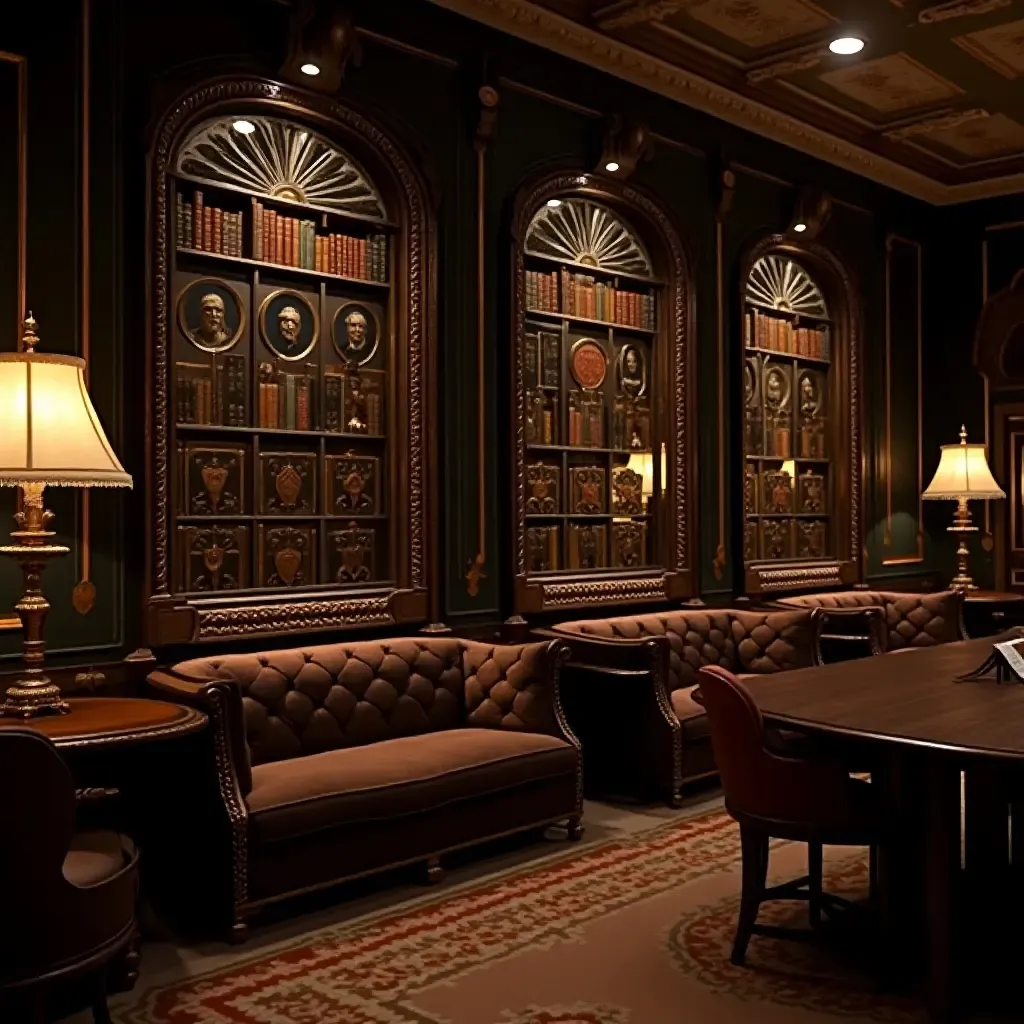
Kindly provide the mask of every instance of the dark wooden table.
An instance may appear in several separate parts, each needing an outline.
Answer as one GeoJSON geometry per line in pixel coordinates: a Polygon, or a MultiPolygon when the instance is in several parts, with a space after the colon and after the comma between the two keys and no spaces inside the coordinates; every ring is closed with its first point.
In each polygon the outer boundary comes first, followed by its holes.
{"type": "Polygon", "coordinates": [[[115,697],[70,698],[71,713],[63,715],[48,715],[25,719],[10,717],[0,718],[0,728],[30,728],[48,737],[60,749],[111,748],[189,735],[204,729],[208,717],[197,709],[162,701],[115,697]]]}
{"type": "Polygon", "coordinates": [[[966,865],[968,872],[983,873],[997,860],[1009,861],[1005,805],[1001,824],[990,803],[983,809],[980,795],[975,810],[988,812],[974,827],[981,839],[971,842],[972,815],[971,780],[975,774],[991,782],[1024,767],[1024,685],[996,683],[994,679],[957,683],[954,678],[980,666],[991,651],[992,640],[980,639],[744,680],[768,723],[823,737],[860,740],[873,747],[881,769],[878,777],[891,803],[893,834],[891,873],[884,888],[890,893],[889,911],[903,949],[918,948],[924,961],[929,1012],[935,1022],[958,1020],[961,959],[956,946],[961,920],[961,771],[966,774],[968,837],[966,865]]]}

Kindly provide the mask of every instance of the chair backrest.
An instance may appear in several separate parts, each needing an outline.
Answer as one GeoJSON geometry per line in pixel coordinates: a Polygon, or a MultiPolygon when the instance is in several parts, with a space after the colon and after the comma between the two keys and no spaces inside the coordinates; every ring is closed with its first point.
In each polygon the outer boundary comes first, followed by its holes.
{"type": "Polygon", "coordinates": [[[242,697],[246,739],[253,765],[344,747],[364,745],[386,739],[458,727],[466,721],[465,684],[460,641],[448,638],[415,638],[332,644],[267,652],[195,659],[173,666],[173,675],[198,683],[223,680],[238,684],[242,697]]]}
{"type": "Polygon", "coordinates": [[[840,761],[805,760],[776,753],[766,746],[763,717],[750,692],[741,680],[719,667],[710,666],[701,670],[699,677],[700,697],[706,709],[715,759],[720,774],[727,810],[737,818],[758,819],[763,823],[826,827],[844,821],[848,799],[849,777],[840,761]]]}
{"type": "Polygon", "coordinates": [[[0,977],[14,966],[12,960],[34,959],[45,944],[45,929],[71,929],[71,924],[62,918],[68,911],[65,899],[71,888],[63,874],[63,864],[73,837],[76,802],[72,775],[52,742],[34,730],[6,727],[0,730],[0,775],[5,781],[3,799],[3,821],[0,832],[0,875],[6,882],[0,919],[0,977]]]}
{"type": "Polygon", "coordinates": [[[666,683],[669,691],[695,685],[699,670],[706,665],[718,665],[731,671],[759,674],[811,666],[817,662],[817,638],[812,610],[754,611],[727,609],[676,609],[652,614],[565,622],[552,627],[556,632],[612,639],[636,640],[654,636],[666,636],[670,645],[669,668],[666,683]]]}
{"type": "Polygon", "coordinates": [[[765,788],[770,782],[764,775],[765,760],[763,716],[746,687],[731,673],[718,667],[710,666],[701,671],[699,676],[700,696],[706,711],[715,759],[727,805],[732,810],[759,816],[765,812],[765,788]]]}
{"type": "MultiPolygon", "coordinates": [[[[849,611],[872,607],[882,608],[885,618],[886,648],[892,650],[932,646],[962,639],[961,616],[963,594],[955,590],[933,593],[892,592],[866,590],[802,595],[780,599],[778,603],[789,608],[819,608],[826,612],[830,610],[849,611]]],[[[849,620],[845,627],[837,621],[828,623],[828,632],[850,632],[849,620]]]]}

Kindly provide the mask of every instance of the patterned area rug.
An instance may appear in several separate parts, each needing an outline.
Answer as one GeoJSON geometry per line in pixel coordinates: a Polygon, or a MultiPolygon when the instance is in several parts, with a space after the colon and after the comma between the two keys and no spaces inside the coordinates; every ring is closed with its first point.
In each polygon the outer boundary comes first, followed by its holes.
{"type": "MultiPolygon", "coordinates": [[[[737,826],[719,810],[667,825],[626,840],[567,851],[543,862],[447,893],[442,889],[401,908],[312,933],[272,953],[240,960],[228,968],[171,986],[133,994],[133,1005],[114,1011],[117,1024],[670,1024],[747,1024],[796,1024],[836,1021],[917,1022],[926,1018],[919,1004],[879,992],[870,976],[837,951],[809,944],[754,937],[744,969],[728,963],[739,893],[739,838],[737,826]]],[[[866,890],[866,852],[841,848],[826,859],[827,889],[856,897],[866,890]]],[[[772,849],[772,879],[792,877],[805,871],[805,848],[781,842],[772,849]]],[[[800,905],[780,903],[763,907],[761,922],[799,924],[800,905]]]]}

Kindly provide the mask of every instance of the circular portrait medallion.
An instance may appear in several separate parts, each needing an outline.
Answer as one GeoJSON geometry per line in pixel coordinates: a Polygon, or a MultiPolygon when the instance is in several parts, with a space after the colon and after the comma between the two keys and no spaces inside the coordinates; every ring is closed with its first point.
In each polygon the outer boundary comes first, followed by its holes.
{"type": "Polygon", "coordinates": [[[259,311],[259,328],[261,337],[269,349],[283,360],[294,361],[304,358],[312,351],[318,339],[319,329],[318,317],[311,303],[302,293],[288,289],[280,289],[273,292],[264,299],[259,311]]]}
{"type": "Polygon", "coordinates": [[[240,296],[227,282],[216,278],[200,278],[189,283],[180,294],[177,303],[177,317],[180,330],[190,342],[203,351],[214,353],[224,352],[234,346],[239,339],[245,327],[245,310],[240,296]]]}
{"type": "Polygon", "coordinates": [[[381,330],[380,319],[375,307],[356,301],[342,303],[334,316],[331,327],[331,337],[334,348],[340,357],[351,365],[361,366],[369,362],[376,354],[380,340],[381,330]]]}
{"type": "Polygon", "coordinates": [[[608,359],[603,349],[597,341],[586,338],[578,341],[571,347],[570,366],[573,377],[582,388],[593,390],[599,388],[606,378],[608,359]]]}
{"type": "Polygon", "coordinates": [[[635,399],[640,397],[646,392],[646,362],[644,354],[640,348],[634,345],[626,344],[620,351],[618,361],[618,371],[620,390],[629,397],[635,399]]]}

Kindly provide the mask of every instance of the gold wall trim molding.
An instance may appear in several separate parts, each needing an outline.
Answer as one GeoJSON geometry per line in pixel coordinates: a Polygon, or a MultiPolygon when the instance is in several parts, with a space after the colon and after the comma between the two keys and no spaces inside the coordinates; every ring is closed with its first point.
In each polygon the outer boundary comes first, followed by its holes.
{"type": "Polygon", "coordinates": [[[430,0],[434,4],[630,82],[862,176],[935,205],[945,205],[1010,194],[1024,190],[1024,173],[950,186],[805,123],[602,33],[524,0],[430,0]]]}
{"type": "MultiPolygon", "coordinates": [[[[18,119],[16,128],[18,141],[17,206],[17,222],[18,228],[16,275],[17,300],[16,309],[16,322],[13,326],[13,337],[17,339],[17,348],[21,349],[22,325],[27,313],[27,200],[28,168],[27,158],[28,136],[28,62],[26,56],[0,50],[0,61],[17,65],[17,101],[18,119]]],[[[21,628],[20,617],[12,611],[0,614],[0,632],[13,631],[21,628]]]]}
{"type": "Polygon", "coordinates": [[[889,234],[886,239],[885,292],[885,458],[886,515],[883,547],[890,550],[892,544],[892,519],[893,513],[892,490],[892,346],[891,311],[892,286],[891,277],[893,247],[898,244],[909,246],[916,251],[916,358],[917,392],[917,514],[916,551],[911,554],[891,554],[881,560],[883,566],[915,564],[924,561],[923,512],[923,392],[923,279],[922,245],[918,242],[895,234],[889,234]]]}
{"type": "MultiPolygon", "coordinates": [[[[85,381],[88,386],[91,342],[91,123],[90,111],[91,91],[91,0],[81,0],[81,68],[80,231],[80,355],[85,361],[85,381]]],[[[80,528],[78,540],[80,578],[72,591],[72,605],[76,612],[85,615],[93,610],[97,591],[91,580],[91,497],[89,489],[79,491],[80,528]]]]}
{"type": "Polygon", "coordinates": [[[28,140],[28,62],[25,56],[0,50],[0,61],[15,64],[17,68],[18,150],[17,218],[18,228],[17,281],[17,318],[13,328],[13,335],[20,351],[21,346],[22,326],[27,313],[27,194],[28,172],[27,154],[28,140]]]}

